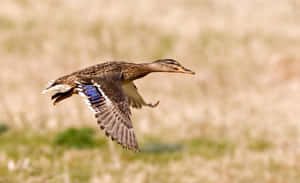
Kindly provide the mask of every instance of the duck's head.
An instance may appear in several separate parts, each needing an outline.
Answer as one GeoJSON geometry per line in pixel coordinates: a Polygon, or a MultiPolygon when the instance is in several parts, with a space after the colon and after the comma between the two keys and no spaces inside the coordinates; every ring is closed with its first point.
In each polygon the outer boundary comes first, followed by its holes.
{"type": "Polygon", "coordinates": [[[159,59],[161,60],[157,60],[152,63],[151,62],[151,66],[154,71],[161,72],[172,72],[179,73],[192,74],[194,75],[196,73],[189,69],[188,69],[183,66],[177,61],[173,59],[159,59]]]}

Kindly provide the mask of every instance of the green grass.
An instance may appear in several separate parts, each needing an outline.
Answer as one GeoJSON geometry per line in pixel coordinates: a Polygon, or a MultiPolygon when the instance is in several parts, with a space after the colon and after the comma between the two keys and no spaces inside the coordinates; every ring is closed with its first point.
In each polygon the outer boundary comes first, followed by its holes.
{"type": "Polygon", "coordinates": [[[77,148],[81,149],[86,148],[94,148],[101,145],[99,142],[98,143],[94,137],[95,133],[95,132],[93,129],[89,128],[84,128],[78,129],[74,128],[70,128],[66,130],[58,133],[55,135],[54,144],[56,145],[65,146],[71,148],[77,148]]]}
{"type": "MultiPolygon", "coordinates": [[[[25,134],[21,131],[11,131],[2,135],[0,139],[0,145],[10,158],[17,159],[28,156],[42,155],[50,159],[52,159],[58,156],[62,156],[67,151],[76,149],[85,151],[102,150],[107,153],[109,147],[107,146],[108,138],[101,138],[95,135],[95,130],[88,128],[70,128],[63,131],[55,133],[38,134],[28,133],[25,134]]],[[[141,144],[141,152],[135,153],[125,150],[115,143],[114,144],[118,152],[125,152],[124,159],[131,161],[140,160],[149,162],[154,161],[159,163],[163,162],[167,162],[171,160],[182,159],[185,153],[201,155],[201,157],[211,159],[220,157],[230,152],[234,151],[234,147],[233,143],[227,140],[215,140],[208,138],[201,138],[193,139],[179,143],[169,143],[152,140],[152,138],[147,137],[145,142],[141,144]]]]}
{"type": "Polygon", "coordinates": [[[200,137],[202,138],[190,139],[192,140],[186,142],[188,145],[189,143],[189,148],[191,152],[199,155],[204,158],[209,159],[213,159],[221,157],[224,155],[228,153],[233,153],[235,148],[235,146],[232,141],[221,139],[215,139],[207,137],[200,137]]]}
{"type": "Polygon", "coordinates": [[[9,128],[5,123],[1,123],[0,121],[0,135],[1,135],[8,131],[9,129],[9,128]]]}
{"type": "Polygon", "coordinates": [[[271,148],[272,148],[273,144],[268,140],[264,139],[256,139],[254,140],[250,140],[249,145],[248,143],[248,148],[253,151],[262,152],[263,152],[271,148]]]}
{"type": "MultiPolygon", "coordinates": [[[[107,170],[114,176],[123,176],[123,171],[112,166],[117,161],[121,166],[139,164],[150,165],[159,169],[167,175],[173,174],[166,168],[171,164],[185,163],[191,158],[200,158],[208,163],[223,159],[223,157],[234,156],[235,149],[239,148],[239,144],[225,137],[220,138],[204,136],[171,143],[166,141],[162,142],[154,137],[145,137],[140,145],[141,152],[136,153],[125,150],[121,146],[114,143],[114,151],[107,144],[109,139],[105,138],[101,135],[97,135],[95,130],[88,128],[71,128],[58,132],[37,133],[30,131],[9,130],[0,136],[0,146],[7,160],[2,163],[0,158],[0,182],[8,180],[13,182],[19,180],[17,174],[21,174],[25,178],[33,177],[43,175],[43,180],[50,180],[54,182],[59,182],[64,180],[66,175],[71,182],[87,182],[97,175],[104,175],[107,170]],[[14,170],[8,169],[8,162],[14,161],[16,166],[14,170]],[[30,160],[27,169],[23,164],[26,159],[30,160]]],[[[262,152],[272,147],[264,140],[250,141],[249,150],[262,152]]],[[[291,168],[274,161],[271,161],[267,164],[261,167],[268,167],[268,171],[275,172],[284,172],[289,175],[286,169],[291,168]]],[[[168,180],[160,175],[157,171],[154,179],[163,181],[168,180]]],[[[246,168],[241,163],[236,169],[241,169],[246,168]]],[[[148,177],[149,180],[154,180],[148,177]]]]}

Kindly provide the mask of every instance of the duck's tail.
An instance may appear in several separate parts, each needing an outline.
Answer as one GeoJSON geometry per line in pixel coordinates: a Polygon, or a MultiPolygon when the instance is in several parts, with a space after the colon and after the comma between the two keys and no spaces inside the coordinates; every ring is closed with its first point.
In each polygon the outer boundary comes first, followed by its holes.
{"type": "Polygon", "coordinates": [[[53,95],[52,95],[51,99],[54,100],[53,103],[53,105],[55,105],[59,102],[67,98],[72,96],[74,93],[74,87],[71,86],[62,82],[60,79],[56,79],[58,80],[53,80],[49,81],[46,87],[47,88],[42,91],[43,95],[44,94],[51,91],[58,91],[53,95]]]}
{"type": "Polygon", "coordinates": [[[50,80],[52,81],[49,81],[46,87],[42,92],[42,94],[44,94],[52,90],[51,88],[55,86],[53,85],[57,85],[55,84],[55,80],[50,80]]]}
{"type": "Polygon", "coordinates": [[[63,82],[61,78],[57,78],[59,79],[49,81],[46,87],[42,92],[44,94],[50,91],[58,91],[63,92],[69,90],[71,87],[72,89],[72,87],[64,82],[63,82]]]}

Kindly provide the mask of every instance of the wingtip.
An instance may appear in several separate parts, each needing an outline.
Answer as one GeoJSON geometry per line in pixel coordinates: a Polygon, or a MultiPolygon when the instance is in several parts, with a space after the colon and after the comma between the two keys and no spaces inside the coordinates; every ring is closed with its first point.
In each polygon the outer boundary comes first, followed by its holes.
{"type": "Polygon", "coordinates": [[[136,153],[140,153],[141,151],[138,146],[136,147],[134,147],[134,149],[131,150],[136,153]]]}
{"type": "Polygon", "coordinates": [[[135,153],[137,153],[141,152],[141,151],[138,146],[125,146],[127,145],[123,146],[122,144],[119,145],[122,145],[123,149],[125,149],[129,151],[131,151],[135,153]]]}

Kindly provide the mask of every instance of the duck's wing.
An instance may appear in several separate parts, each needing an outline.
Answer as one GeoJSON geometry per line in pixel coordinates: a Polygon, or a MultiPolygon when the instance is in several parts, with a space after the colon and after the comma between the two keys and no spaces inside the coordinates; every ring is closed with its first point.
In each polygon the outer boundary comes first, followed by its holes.
{"type": "Polygon", "coordinates": [[[139,150],[138,145],[130,117],[131,112],[125,95],[124,94],[121,86],[120,75],[116,74],[111,74],[104,77],[91,78],[90,82],[77,82],[78,92],[85,97],[87,102],[91,109],[94,113],[100,128],[104,130],[106,135],[113,140],[115,140],[125,148],[132,150],[137,151],[139,150]]]}
{"type": "Polygon", "coordinates": [[[128,100],[129,105],[132,107],[137,108],[142,108],[142,106],[155,107],[159,104],[159,102],[158,100],[155,104],[147,103],[145,101],[142,97],[138,92],[138,90],[134,82],[125,82],[127,83],[123,83],[122,86],[124,92],[128,100]]]}

